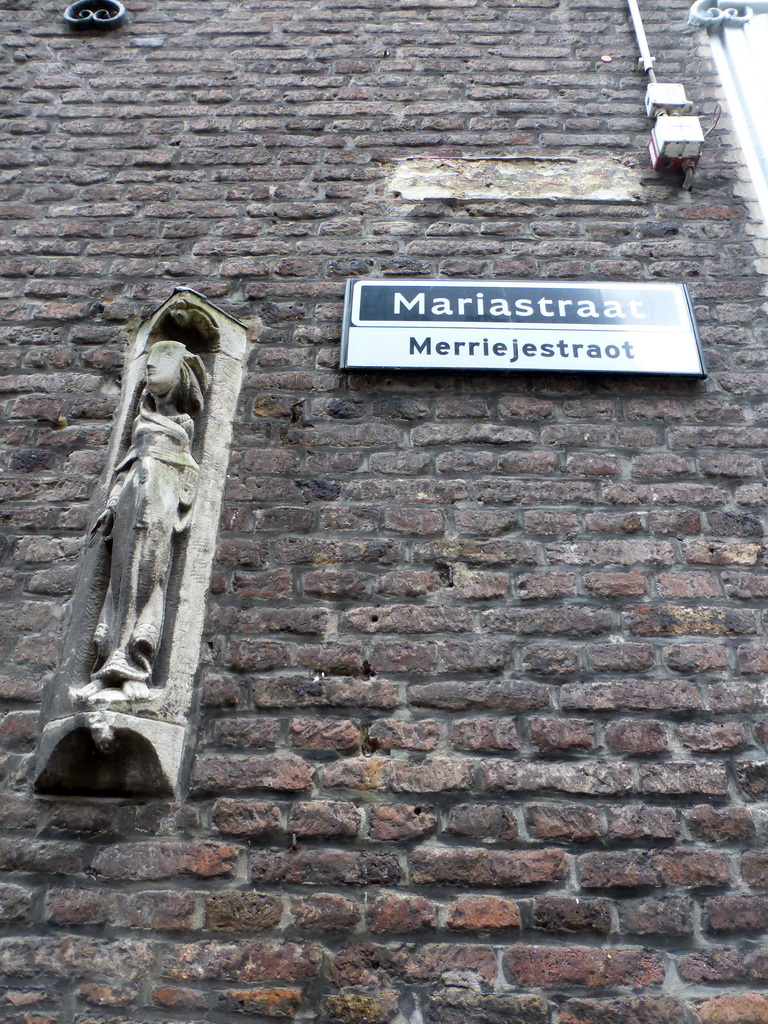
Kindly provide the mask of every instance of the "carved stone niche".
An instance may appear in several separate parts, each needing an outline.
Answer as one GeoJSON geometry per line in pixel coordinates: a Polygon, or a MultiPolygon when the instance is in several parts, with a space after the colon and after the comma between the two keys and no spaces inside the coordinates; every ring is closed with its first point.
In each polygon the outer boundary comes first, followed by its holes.
{"type": "Polygon", "coordinates": [[[123,392],[108,451],[106,471],[96,495],[58,667],[46,689],[35,785],[39,793],[105,796],[179,796],[187,761],[187,740],[194,709],[194,685],[232,433],[247,347],[246,327],[190,289],[178,289],[139,328],[125,368],[123,392]]]}

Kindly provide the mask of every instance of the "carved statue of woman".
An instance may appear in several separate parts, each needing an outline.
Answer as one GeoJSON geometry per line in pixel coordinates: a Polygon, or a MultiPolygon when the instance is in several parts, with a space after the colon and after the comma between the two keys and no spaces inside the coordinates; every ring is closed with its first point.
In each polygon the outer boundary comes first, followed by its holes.
{"type": "Polygon", "coordinates": [[[193,420],[203,410],[203,394],[209,382],[202,362],[177,341],[159,341],[149,349],[146,366],[146,381],[132,429],[131,447],[124,459],[117,465],[115,479],[106,504],[91,529],[91,544],[102,538],[110,552],[109,585],[94,636],[96,655],[89,682],[75,696],[96,701],[148,698],[153,663],[161,641],[175,537],[189,527],[200,469],[192,456],[193,420]]]}

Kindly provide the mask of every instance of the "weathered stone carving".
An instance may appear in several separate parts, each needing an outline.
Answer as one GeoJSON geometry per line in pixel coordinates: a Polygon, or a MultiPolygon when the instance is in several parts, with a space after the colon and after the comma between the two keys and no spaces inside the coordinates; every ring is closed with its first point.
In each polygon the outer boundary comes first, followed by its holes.
{"type": "Polygon", "coordinates": [[[93,702],[148,697],[152,667],[161,640],[174,538],[188,530],[200,471],[190,451],[195,417],[201,413],[208,376],[200,358],[189,353],[181,342],[163,341],[150,347],[146,365],[146,383],[133,425],[131,449],[116,468],[116,476],[107,502],[91,529],[91,542],[100,539],[109,546],[110,573],[108,589],[94,637],[95,661],[89,683],[72,696],[93,702]]]}
{"type": "Polygon", "coordinates": [[[59,669],[47,689],[37,779],[38,790],[121,794],[178,792],[202,627],[234,412],[239,390],[247,339],[244,327],[191,290],[180,290],[142,326],[126,370],[123,397],[72,604],[71,615],[59,669]]]}

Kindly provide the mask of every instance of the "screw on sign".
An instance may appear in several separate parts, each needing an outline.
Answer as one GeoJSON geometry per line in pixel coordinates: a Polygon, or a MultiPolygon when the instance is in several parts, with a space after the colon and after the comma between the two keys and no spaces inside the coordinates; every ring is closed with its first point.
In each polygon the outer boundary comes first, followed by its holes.
{"type": "Polygon", "coordinates": [[[64,13],[64,18],[72,29],[110,29],[118,26],[124,20],[126,12],[124,5],[117,0],[78,0],[78,2],[71,4],[64,13]]]}

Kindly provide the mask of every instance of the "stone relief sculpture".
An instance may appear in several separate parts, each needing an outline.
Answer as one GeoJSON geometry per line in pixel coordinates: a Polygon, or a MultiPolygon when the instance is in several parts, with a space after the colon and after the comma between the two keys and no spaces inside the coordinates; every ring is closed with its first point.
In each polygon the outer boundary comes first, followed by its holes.
{"type": "Polygon", "coordinates": [[[104,479],[97,495],[58,669],[47,686],[43,714],[44,726],[38,750],[37,788],[39,792],[84,792],[102,795],[179,794],[205,608],[232,429],[246,350],[246,328],[190,289],[180,289],[141,326],[126,367],[122,401],[113,431],[104,479]]]}
{"type": "Polygon", "coordinates": [[[109,584],[94,636],[96,659],[87,685],[72,694],[77,698],[98,702],[149,697],[152,668],[162,635],[167,590],[175,538],[189,528],[200,470],[189,449],[194,436],[194,419],[202,412],[208,379],[202,360],[177,341],[160,341],[149,349],[146,366],[146,381],[133,427],[131,448],[116,468],[116,477],[105,506],[91,529],[91,543],[99,541],[109,546],[109,584]]]}

